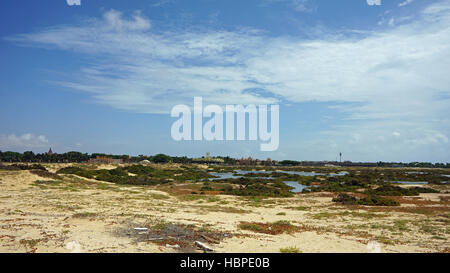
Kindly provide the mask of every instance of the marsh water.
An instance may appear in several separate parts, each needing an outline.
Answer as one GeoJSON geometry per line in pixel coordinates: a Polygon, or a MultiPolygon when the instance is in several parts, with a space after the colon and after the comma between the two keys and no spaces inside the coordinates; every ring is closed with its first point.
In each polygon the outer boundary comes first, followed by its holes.
{"type": "MultiPolygon", "coordinates": [[[[221,179],[240,178],[249,173],[270,173],[273,171],[260,171],[252,170],[254,171],[239,170],[235,170],[232,172],[227,172],[221,173],[211,172],[211,174],[218,177],[213,178],[209,178],[210,181],[219,180],[221,179]]],[[[305,176],[341,176],[349,174],[345,171],[337,173],[322,173],[310,172],[292,171],[276,170],[275,172],[285,173],[287,174],[305,176]]],[[[303,190],[312,187],[300,184],[296,181],[282,181],[287,185],[294,188],[290,192],[297,193],[302,192],[303,190]]],[[[267,179],[275,179],[272,177],[268,177],[260,176],[262,177],[254,176],[248,178],[267,179]]]]}
{"type": "Polygon", "coordinates": [[[317,187],[315,186],[308,186],[301,184],[300,184],[296,181],[282,181],[287,185],[293,187],[292,191],[290,192],[297,193],[303,192],[304,189],[307,189],[313,187],[317,187]]]}
{"type": "MultiPolygon", "coordinates": [[[[324,173],[312,172],[292,171],[278,170],[274,171],[254,170],[249,171],[247,170],[235,170],[232,172],[222,172],[224,173],[213,172],[209,173],[217,177],[208,179],[213,182],[214,180],[239,178],[243,177],[247,174],[251,173],[256,174],[263,174],[275,172],[288,174],[292,175],[307,176],[327,176],[331,177],[336,176],[343,176],[349,174],[348,172],[344,171],[336,173],[324,173]]],[[[282,181],[287,185],[294,188],[290,192],[298,193],[302,191],[311,187],[306,185],[300,184],[296,181],[282,181]]],[[[424,181],[388,181],[391,183],[409,185],[426,185],[430,183],[424,181]]],[[[258,176],[251,176],[250,179],[274,179],[274,177],[258,176]]],[[[450,177],[450,175],[442,175],[445,177],[450,177]]],[[[444,184],[448,184],[447,180],[446,182],[441,182],[444,184]]],[[[411,173],[417,173],[415,172],[408,172],[411,173]]]]}
{"type": "MultiPolygon", "coordinates": [[[[218,177],[214,178],[208,178],[211,180],[215,180],[233,178],[238,178],[242,177],[247,174],[252,173],[270,173],[273,171],[260,171],[252,170],[254,171],[238,170],[234,170],[234,172],[225,172],[221,173],[215,172],[210,172],[210,175],[211,174],[218,177]]],[[[349,173],[344,171],[343,172],[335,173],[323,173],[309,172],[291,171],[277,170],[274,172],[284,173],[293,175],[308,176],[341,176],[346,175],[349,173]]],[[[260,176],[262,177],[254,176],[256,177],[251,177],[249,178],[269,179],[273,179],[273,177],[268,177],[260,176]]]]}
{"type": "Polygon", "coordinates": [[[410,185],[425,185],[429,183],[425,181],[391,181],[391,183],[401,184],[410,185]]]}
{"type": "MultiPolygon", "coordinates": [[[[236,170],[233,172],[226,172],[222,173],[210,172],[211,175],[218,176],[215,178],[209,178],[209,180],[218,180],[222,179],[239,178],[244,177],[245,174],[252,173],[267,173],[264,171],[250,171],[240,170],[236,170]]],[[[268,179],[275,179],[272,177],[251,177],[249,178],[268,179]]]]}

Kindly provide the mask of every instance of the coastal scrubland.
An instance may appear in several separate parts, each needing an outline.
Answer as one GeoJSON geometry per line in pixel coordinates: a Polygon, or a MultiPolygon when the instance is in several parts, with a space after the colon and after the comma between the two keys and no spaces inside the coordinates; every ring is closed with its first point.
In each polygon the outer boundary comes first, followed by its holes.
{"type": "Polygon", "coordinates": [[[447,181],[450,173],[448,169],[404,168],[236,166],[210,166],[198,164],[117,164],[101,165],[78,163],[49,163],[43,164],[5,163],[0,166],[0,252],[198,252],[209,251],[196,244],[200,242],[216,252],[271,252],[296,253],[321,252],[450,252],[450,195],[447,181]],[[303,187],[303,191],[297,191],[285,181],[296,182],[303,187]]]}

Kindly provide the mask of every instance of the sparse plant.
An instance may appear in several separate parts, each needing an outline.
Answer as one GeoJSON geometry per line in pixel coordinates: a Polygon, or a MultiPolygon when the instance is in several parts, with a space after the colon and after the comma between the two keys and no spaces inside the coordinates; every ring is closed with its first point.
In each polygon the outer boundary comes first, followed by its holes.
{"type": "Polygon", "coordinates": [[[301,251],[296,247],[288,247],[284,248],[280,248],[280,252],[283,253],[302,253],[302,251],[301,251]]]}

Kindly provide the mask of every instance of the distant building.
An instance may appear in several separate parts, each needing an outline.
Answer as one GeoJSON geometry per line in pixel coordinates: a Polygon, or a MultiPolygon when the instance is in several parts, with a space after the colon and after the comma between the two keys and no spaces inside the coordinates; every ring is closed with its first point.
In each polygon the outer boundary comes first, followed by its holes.
{"type": "Polygon", "coordinates": [[[235,164],[237,165],[250,166],[258,166],[262,165],[267,166],[272,166],[277,164],[277,161],[272,160],[269,158],[268,158],[265,160],[254,159],[251,157],[247,157],[249,158],[245,158],[237,159],[235,164]]]}
{"type": "Polygon", "coordinates": [[[193,158],[193,162],[199,163],[214,164],[223,164],[224,162],[225,161],[221,158],[217,158],[213,157],[212,158],[209,152],[208,153],[207,151],[206,156],[199,158],[193,158]]]}
{"type": "Polygon", "coordinates": [[[47,155],[53,155],[54,154],[50,146],[49,152],[48,150],[47,155]]]}
{"type": "Polygon", "coordinates": [[[275,160],[270,159],[272,158],[267,158],[264,162],[263,160],[263,165],[268,166],[273,166],[277,164],[279,162],[275,160]]]}
{"type": "Polygon", "coordinates": [[[89,163],[100,164],[119,164],[123,162],[123,160],[121,159],[116,159],[106,156],[96,156],[96,158],[91,159],[90,158],[89,163]]]}

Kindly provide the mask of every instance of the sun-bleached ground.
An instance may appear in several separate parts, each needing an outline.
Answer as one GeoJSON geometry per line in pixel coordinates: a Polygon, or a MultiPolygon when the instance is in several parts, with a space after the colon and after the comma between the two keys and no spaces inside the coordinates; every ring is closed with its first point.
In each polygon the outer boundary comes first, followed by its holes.
{"type": "MultiPolygon", "coordinates": [[[[171,252],[180,251],[176,246],[151,240],[137,240],[132,227],[152,227],[163,224],[173,224],[224,235],[217,243],[208,243],[217,252],[278,252],[287,248],[302,252],[449,252],[450,228],[449,224],[450,208],[448,186],[434,186],[442,193],[422,194],[418,197],[396,197],[403,204],[399,207],[370,207],[342,206],[332,202],[333,193],[301,194],[291,198],[275,198],[261,199],[219,195],[184,195],[179,193],[185,184],[175,184],[171,186],[124,186],[67,175],[61,181],[40,177],[27,171],[10,171],[0,170],[0,252],[171,252]],[[241,222],[257,223],[273,223],[277,221],[289,221],[296,231],[275,235],[240,229],[241,222]]],[[[54,173],[62,164],[46,164],[47,169],[54,173]]]]}

